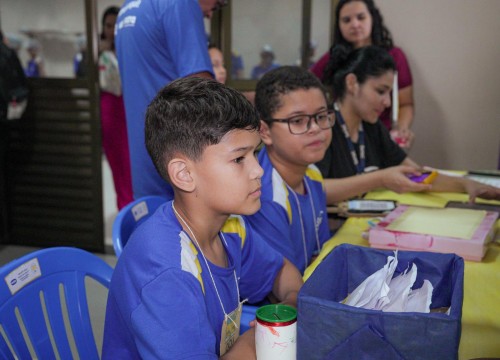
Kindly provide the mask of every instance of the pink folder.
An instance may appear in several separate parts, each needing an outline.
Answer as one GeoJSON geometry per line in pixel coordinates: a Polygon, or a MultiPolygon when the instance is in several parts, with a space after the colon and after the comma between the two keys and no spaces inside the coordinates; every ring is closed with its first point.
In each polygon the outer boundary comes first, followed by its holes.
{"type": "MultiPolygon", "coordinates": [[[[486,211],[480,214],[480,220],[478,224],[473,226],[469,235],[457,237],[432,234],[425,233],[425,224],[421,225],[423,232],[400,231],[392,230],[396,226],[391,226],[396,220],[400,219],[398,223],[402,221],[411,222],[412,218],[409,214],[415,213],[416,207],[400,205],[369,231],[369,242],[371,247],[383,249],[394,249],[424,251],[447,253],[454,253],[462,257],[467,260],[477,261],[481,261],[485,254],[487,249],[487,245],[493,238],[495,230],[495,223],[498,217],[498,213],[486,211]]],[[[443,220],[441,224],[445,233],[447,228],[453,227],[453,223],[447,223],[447,216],[442,216],[447,209],[432,209],[436,216],[434,220],[439,221],[443,220]]],[[[454,209],[454,211],[465,211],[462,209],[454,209]]],[[[467,211],[481,211],[479,210],[464,210],[467,211]]]]}

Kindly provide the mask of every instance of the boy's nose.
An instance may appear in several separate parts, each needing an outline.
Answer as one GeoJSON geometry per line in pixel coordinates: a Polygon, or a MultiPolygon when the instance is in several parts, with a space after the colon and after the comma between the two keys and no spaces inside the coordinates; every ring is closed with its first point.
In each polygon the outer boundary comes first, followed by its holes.
{"type": "Polygon", "coordinates": [[[264,170],[263,169],[260,165],[257,159],[255,159],[255,164],[254,168],[252,172],[252,178],[256,178],[258,179],[262,178],[263,174],[264,174],[264,170]]]}

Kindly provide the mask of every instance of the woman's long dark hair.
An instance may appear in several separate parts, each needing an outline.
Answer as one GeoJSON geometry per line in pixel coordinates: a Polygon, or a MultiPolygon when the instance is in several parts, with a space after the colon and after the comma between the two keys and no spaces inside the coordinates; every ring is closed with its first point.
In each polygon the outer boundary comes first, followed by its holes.
{"type": "Polygon", "coordinates": [[[363,84],[368,78],[381,76],[388,71],[395,71],[396,67],[392,56],[384,49],[378,46],[370,45],[355,49],[348,48],[342,45],[338,45],[332,50],[330,62],[332,65],[332,76],[324,80],[333,91],[335,99],[343,99],[346,93],[346,87],[345,80],[348,74],[354,74],[359,84],[363,84]]]}
{"type": "Polygon", "coordinates": [[[373,0],[340,0],[336,8],[335,15],[335,23],[333,44],[330,50],[330,58],[324,70],[322,79],[325,85],[332,85],[333,81],[333,74],[336,66],[333,61],[333,52],[336,47],[340,45],[349,50],[353,50],[353,45],[346,40],[341,33],[339,24],[340,18],[340,12],[344,5],[356,1],[360,1],[365,4],[372,18],[371,41],[373,45],[383,48],[388,51],[393,47],[393,42],[391,34],[384,24],[382,15],[380,13],[373,0]]]}
{"type": "MultiPolygon", "coordinates": [[[[116,6],[111,6],[107,8],[106,9],[103,14],[101,20],[101,24],[102,30],[100,35],[100,39],[103,40],[105,39],[104,30],[105,23],[106,17],[110,15],[114,15],[118,16],[118,14],[120,10],[120,8],[116,6]]],[[[112,46],[113,51],[115,47],[114,44],[114,40],[112,44],[112,46]]]]}

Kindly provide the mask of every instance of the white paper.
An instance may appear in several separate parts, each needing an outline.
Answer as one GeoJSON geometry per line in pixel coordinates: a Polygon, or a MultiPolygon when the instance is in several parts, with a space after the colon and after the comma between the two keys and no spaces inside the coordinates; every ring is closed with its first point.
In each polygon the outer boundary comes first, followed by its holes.
{"type": "Polygon", "coordinates": [[[23,100],[25,101],[14,102],[10,102],[8,103],[7,114],[7,120],[16,120],[21,118],[27,106],[27,100],[23,100]]]}
{"type": "Polygon", "coordinates": [[[417,273],[417,267],[414,263],[409,271],[408,270],[396,277],[392,279],[389,285],[390,289],[388,296],[388,300],[386,304],[378,309],[388,312],[404,312],[407,306],[408,298],[412,287],[416,279],[417,273]]]}
{"type": "Polygon", "coordinates": [[[427,313],[430,312],[430,307],[432,298],[433,286],[428,280],[424,280],[424,282],[421,288],[413,290],[409,295],[407,304],[406,309],[407,312],[423,312],[427,313]]]}
{"type": "Polygon", "coordinates": [[[395,257],[389,256],[385,266],[370,276],[365,280],[349,295],[345,301],[345,304],[351,306],[367,308],[374,308],[378,301],[389,293],[389,283],[393,275],[397,265],[397,258],[395,257]]]}
{"type": "Polygon", "coordinates": [[[37,258],[33,258],[24,263],[9,273],[4,279],[12,295],[13,295],[20,290],[25,286],[42,275],[38,260],[37,258]]]}
{"type": "Polygon", "coordinates": [[[366,279],[345,299],[344,304],[356,307],[375,310],[380,310],[386,312],[430,312],[430,308],[432,297],[433,287],[429,280],[424,280],[421,288],[412,290],[417,277],[418,268],[414,263],[400,275],[393,277],[398,263],[397,256],[397,251],[395,251],[393,256],[388,256],[385,266],[371,275],[366,279]]]}

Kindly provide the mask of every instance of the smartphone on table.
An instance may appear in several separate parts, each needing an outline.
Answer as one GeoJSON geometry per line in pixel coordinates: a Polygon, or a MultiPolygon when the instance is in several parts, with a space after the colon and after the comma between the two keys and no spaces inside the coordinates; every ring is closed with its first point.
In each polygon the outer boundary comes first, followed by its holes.
{"type": "Polygon", "coordinates": [[[390,200],[371,200],[359,199],[355,199],[347,202],[347,212],[354,215],[357,214],[365,214],[378,215],[387,213],[393,210],[397,207],[397,202],[390,200]]]}

